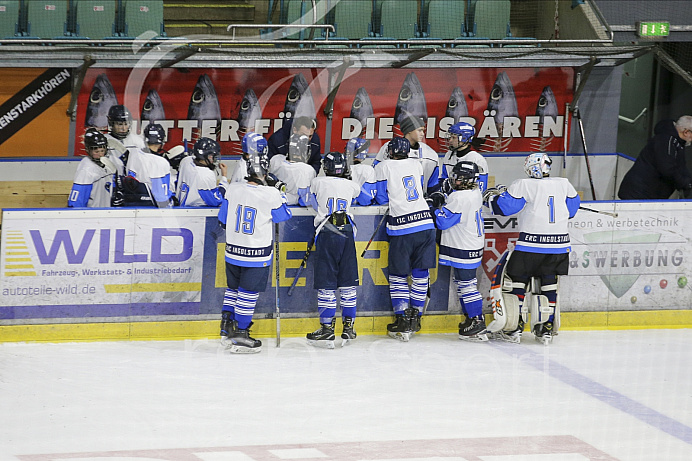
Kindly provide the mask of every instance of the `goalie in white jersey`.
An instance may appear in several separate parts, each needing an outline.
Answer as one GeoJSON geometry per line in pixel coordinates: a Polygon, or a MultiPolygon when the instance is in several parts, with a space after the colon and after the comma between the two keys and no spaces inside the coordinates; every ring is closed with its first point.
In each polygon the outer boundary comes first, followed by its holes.
{"type": "Polygon", "coordinates": [[[108,143],[105,135],[94,129],[89,129],[84,136],[84,143],[87,156],[80,161],[76,171],[71,192],[68,199],[67,207],[110,207],[119,205],[119,196],[116,190],[116,177],[123,174],[123,164],[117,156],[112,156],[107,150],[108,143]]]}
{"type": "MultiPolygon", "coordinates": [[[[309,156],[309,138],[305,135],[300,136],[291,136],[288,148],[288,158],[282,154],[275,154],[269,161],[269,173],[285,184],[285,193],[288,205],[293,205],[308,206],[307,200],[308,200],[307,194],[312,179],[316,177],[316,172],[314,168],[307,163],[309,156]]],[[[280,186],[274,186],[280,188],[280,186]]]]}
{"type": "MultiPolygon", "coordinates": [[[[376,181],[374,185],[376,203],[390,205],[387,220],[387,232],[389,239],[388,263],[390,295],[396,321],[386,327],[390,336],[403,341],[408,341],[411,335],[420,330],[421,318],[427,295],[429,280],[429,269],[436,268],[435,226],[428,205],[424,197],[423,176],[423,167],[418,159],[409,158],[410,145],[408,139],[396,137],[389,142],[389,158],[375,165],[376,181]],[[408,279],[409,274],[413,280],[409,290],[408,279]]],[[[362,204],[361,198],[367,194],[362,193],[357,200],[362,204]]]]}
{"type": "MultiPolygon", "coordinates": [[[[450,178],[454,190],[443,201],[442,205],[434,210],[437,228],[442,231],[439,253],[440,264],[453,267],[454,281],[465,320],[459,324],[459,336],[461,340],[480,341],[488,341],[485,322],[482,310],[482,297],[477,286],[476,272],[482,261],[484,242],[484,231],[482,213],[482,196],[478,182],[478,166],[471,162],[459,162],[453,167],[450,178]]],[[[439,192],[434,192],[434,196],[443,195],[439,192]]]]}
{"type": "Polygon", "coordinates": [[[273,255],[273,224],[289,219],[292,215],[281,192],[274,188],[266,185],[266,157],[258,154],[251,161],[246,181],[229,184],[218,217],[226,232],[225,260],[226,264],[227,286],[223,301],[221,327],[222,343],[226,345],[232,353],[254,353],[260,351],[262,343],[249,335],[255,308],[260,292],[265,292],[273,255]]]}
{"type": "Polygon", "coordinates": [[[219,164],[220,146],[215,140],[202,136],[195,144],[192,151],[192,156],[185,157],[180,163],[176,195],[181,207],[201,207],[205,206],[216,207],[221,205],[228,183],[225,177],[225,166],[221,168],[223,174],[221,182],[217,187],[216,169],[219,164]]]}
{"type": "Polygon", "coordinates": [[[326,176],[317,177],[312,180],[309,191],[309,202],[317,213],[314,220],[315,238],[314,288],[318,290],[318,310],[321,327],[317,330],[306,335],[309,344],[324,345],[329,348],[334,348],[335,333],[336,289],[340,291],[340,305],[342,312],[342,346],[356,338],[354,323],[356,315],[357,297],[356,288],[359,284],[359,276],[355,244],[355,228],[350,211],[352,200],[359,196],[361,189],[355,181],[350,180],[347,159],[341,152],[329,152],[324,156],[322,164],[326,176]]]}
{"type": "MultiPolygon", "coordinates": [[[[497,196],[492,196],[495,191],[489,190],[485,196],[494,214],[506,216],[518,213],[519,238],[507,264],[506,273],[511,280],[512,289],[508,296],[516,296],[520,312],[526,293],[526,285],[532,277],[540,278],[541,294],[546,297],[551,311],[548,315],[531,314],[532,330],[537,340],[547,344],[552,341],[556,310],[558,283],[558,275],[568,275],[570,243],[568,228],[568,220],[576,215],[580,205],[580,197],[567,178],[549,177],[552,162],[547,154],[535,153],[526,157],[524,168],[529,178],[515,180],[508,189],[497,196]]],[[[516,330],[501,333],[501,338],[513,342],[520,342],[521,334],[524,328],[524,320],[520,318],[516,330]]]]}

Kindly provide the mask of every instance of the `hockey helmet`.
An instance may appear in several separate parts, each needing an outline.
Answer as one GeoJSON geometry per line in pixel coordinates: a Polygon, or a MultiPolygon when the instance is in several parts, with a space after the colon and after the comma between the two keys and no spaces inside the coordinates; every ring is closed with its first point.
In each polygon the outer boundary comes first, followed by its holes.
{"type": "Polygon", "coordinates": [[[524,169],[527,175],[532,178],[540,179],[544,177],[549,176],[551,167],[552,161],[548,155],[543,153],[532,153],[526,157],[524,167],[524,169]]]}
{"type": "Polygon", "coordinates": [[[107,148],[108,144],[107,139],[105,135],[99,131],[91,129],[87,131],[84,136],[84,143],[87,153],[89,153],[91,149],[98,148],[107,148]]]}
{"type": "Polygon", "coordinates": [[[243,138],[242,143],[242,152],[251,156],[258,153],[265,154],[267,153],[268,145],[266,139],[261,135],[255,132],[251,132],[246,134],[243,138]]]}
{"type": "Polygon", "coordinates": [[[129,133],[131,126],[132,116],[129,110],[123,105],[118,104],[110,107],[108,113],[108,122],[111,135],[119,139],[124,139],[129,133]],[[122,131],[114,129],[117,122],[122,123],[126,123],[126,130],[122,131]]]}
{"type": "Polygon", "coordinates": [[[345,154],[348,159],[356,159],[362,162],[367,156],[367,152],[370,145],[370,141],[362,138],[353,138],[348,141],[345,150],[345,154]]]}
{"type": "Polygon", "coordinates": [[[471,124],[464,122],[459,122],[449,127],[448,134],[450,138],[456,136],[459,142],[466,144],[470,143],[475,135],[475,130],[471,124]]]}
{"type": "Polygon", "coordinates": [[[151,123],[145,128],[143,136],[147,144],[156,144],[163,145],[165,138],[165,130],[161,125],[156,123],[151,123]]]}
{"type": "Polygon", "coordinates": [[[472,189],[476,186],[479,175],[479,169],[476,163],[463,161],[458,163],[452,168],[451,177],[454,181],[455,189],[459,190],[472,189]]]}
{"type": "Polygon", "coordinates": [[[331,176],[337,176],[342,177],[347,176],[349,172],[346,157],[345,155],[339,152],[328,152],[324,157],[322,162],[324,170],[326,175],[331,176]]]}
{"type": "Polygon", "coordinates": [[[251,154],[247,160],[247,170],[248,178],[254,178],[262,184],[266,184],[265,178],[268,172],[268,161],[266,153],[262,152],[256,152],[251,154]]]}
{"type": "Polygon", "coordinates": [[[311,154],[310,151],[310,138],[306,135],[298,133],[294,133],[290,136],[288,150],[288,161],[297,162],[308,163],[311,154]]]}
{"type": "Polygon", "coordinates": [[[198,139],[193,148],[192,152],[194,157],[201,166],[205,166],[214,171],[219,161],[220,150],[220,146],[214,139],[203,137],[198,139]]]}
{"type": "Polygon", "coordinates": [[[408,158],[410,150],[410,143],[408,139],[401,137],[394,137],[389,143],[388,148],[388,152],[389,158],[394,159],[404,159],[408,158]]]}

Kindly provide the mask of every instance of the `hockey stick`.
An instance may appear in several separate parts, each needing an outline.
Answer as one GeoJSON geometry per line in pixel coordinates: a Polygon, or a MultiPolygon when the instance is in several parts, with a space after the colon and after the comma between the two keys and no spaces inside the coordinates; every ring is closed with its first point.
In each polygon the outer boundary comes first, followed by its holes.
{"type": "Polygon", "coordinates": [[[275,243],[275,262],[274,260],[275,267],[275,281],[276,321],[276,347],[280,347],[280,316],[279,293],[280,274],[279,267],[279,224],[275,223],[274,235],[275,243]]]}
{"type": "Polygon", "coordinates": [[[579,209],[596,213],[602,214],[616,218],[617,216],[618,218],[618,213],[614,212],[603,211],[580,206],[579,209]]]}
{"type": "Polygon", "coordinates": [[[363,258],[368,249],[384,222],[389,213],[389,208],[388,208],[383,215],[372,235],[361,255],[363,258]]]}
{"type": "Polygon", "coordinates": [[[299,279],[306,265],[308,259],[312,250],[313,245],[314,247],[315,235],[307,243],[307,249],[302,260],[291,286],[288,291],[288,295],[291,296],[293,291],[296,286],[299,279]]]}
{"type": "Polygon", "coordinates": [[[578,122],[584,154],[585,161],[593,200],[597,200],[591,171],[586,142],[584,130],[583,123],[581,115],[579,108],[575,108],[575,112],[578,122]]]}

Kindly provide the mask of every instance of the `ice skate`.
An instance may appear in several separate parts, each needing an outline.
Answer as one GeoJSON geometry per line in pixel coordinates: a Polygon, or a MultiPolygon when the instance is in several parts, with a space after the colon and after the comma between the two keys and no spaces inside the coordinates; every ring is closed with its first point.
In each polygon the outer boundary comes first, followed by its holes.
{"type": "Polygon", "coordinates": [[[328,349],[334,349],[335,329],[335,319],[332,320],[330,324],[321,324],[320,328],[311,333],[306,334],[307,343],[311,345],[320,347],[324,347],[328,349]]]}
{"type": "Polygon", "coordinates": [[[247,329],[238,329],[236,321],[233,321],[233,325],[232,330],[226,340],[226,346],[228,351],[232,353],[242,354],[247,353],[260,353],[262,344],[261,341],[250,337],[249,330],[253,323],[251,322],[247,329]]]}
{"type": "Polygon", "coordinates": [[[407,308],[405,312],[406,317],[410,324],[409,327],[412,333],[416,333],[420,331],[421,327],[421,317],[419,314],[419,310],[415,308],[407,308]]]}
{"type": "Polygon", "coordinates": [[[355,339],[357,335],[354,329],[354,319],[346,316],[343,320],[343,330],[341,336],[342,342],[341,346],[343,347],[349,344],[353,340],[355,339]]]}
{"type": "Polygon", "coordinates": [[[465,327],[463,323],[459,325],[459,339],[468,341],[479,342],[488,341],[488,337],[484,317],[482,315],[471,318],[469,322],[465,327]]]}
{"type": "Polygon", "coordinates": [[[546,322],[544,323],[535,325],[534,330],[534,337],[536,341],[540,342],[546,346],[552,343],[553,337],[553,322],[546,322]]]}
{"type": "Polygon", "coordinates": [[[232,334],[233,326],[233,320],[231,319],[232,313],[229,311],[222,311],[222,317],[220,327],[220,335],[223,341],[224,338],[228,337],[231,332],[232,334]]]}
{"type": "Polygon", "coordinates": [[[393,338],[400,340],[404,342],[408,342],[411,336],[412,332],[410,328],[410,322],[404,314],[395,314],[395,322],[387,325],[388,335],[393,338]]]}
{"type": "Polygon", "coordinates": [[[517,344],[521,342],[521,338],[524,328],[524,321],[520,316],[517,327],[515,330],[508,332],[502,330],[491,334],[490,338],[517,344]]]}

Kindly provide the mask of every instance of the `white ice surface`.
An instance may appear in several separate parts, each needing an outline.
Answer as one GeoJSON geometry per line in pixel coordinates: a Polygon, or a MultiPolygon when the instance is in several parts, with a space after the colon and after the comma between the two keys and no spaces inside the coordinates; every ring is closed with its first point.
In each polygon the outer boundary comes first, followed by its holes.
{"type": "MultiPolygon", "coordinates": [[[[420,335],[406,344],[383,336],[361,336],[349,346],[332,350],[313,348],[300,338],[285,338],[277,349],[273,339],[265,339],[261,354],[233,356],[223,352],[216,341],[77,343],[49,344],[0,344],[0,461],[70,459],[106,460],[163,459],[252,461],[253,455],[231,447],[271,446],[274,459],[330,459],[320,451],[321,444],[344,444],[345,453],[351,443],[442,440],[479,447],[471,459],[492,461],[597,459],[683,461],[692,460],[692,330],[642,330],[628,331],[562,332],[548,348],[538,343],[526,332],[523,344],[461,342],[456,335],[420,335]],[[557,453],[559,447],[547,445],[543,454],[526,454],[523,447],[507,455],[490,442],[484,452],[484,438],[516,439],[569,436],[608,457],[589,457],[588,453],[557,453]],[[302,452],[289,451],[300,444],[302,452]]],[[[389,456],[371,443],[358,459],[421,459],[420,454],[389,456]]],[[[422,457],[445,461],[470,459],[463,449],[454,456],[422,457]]]]}

